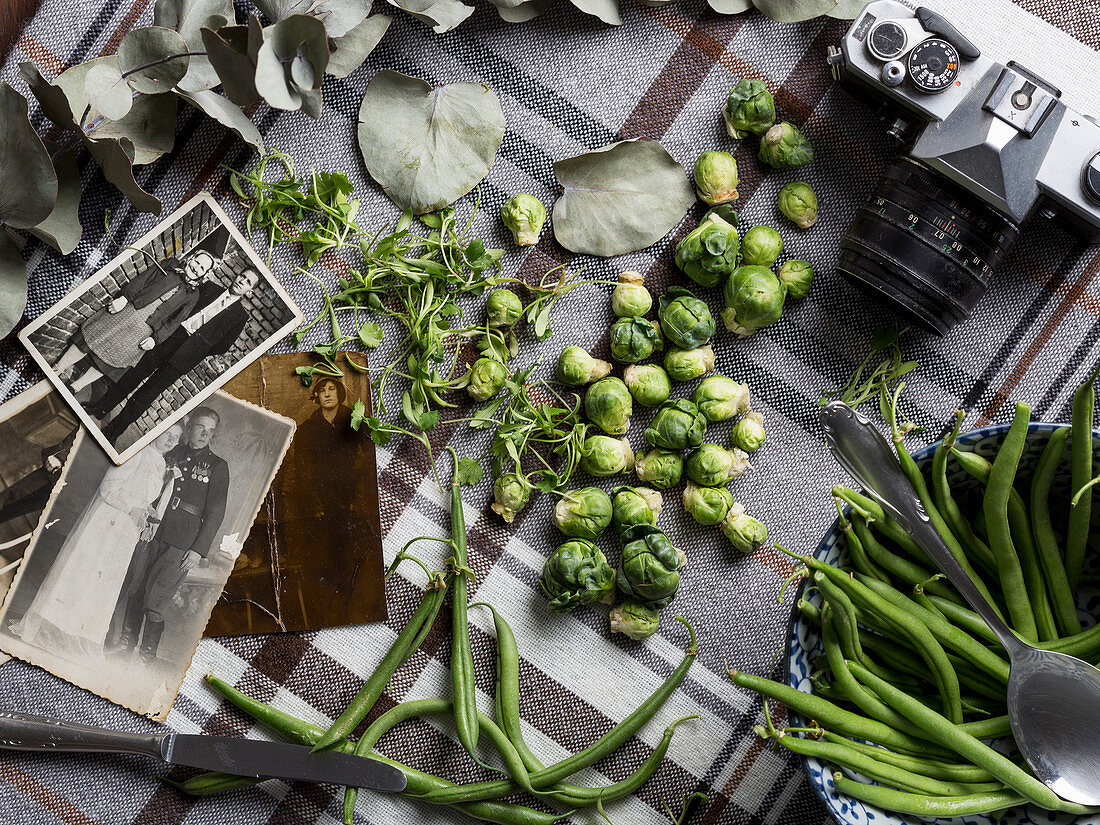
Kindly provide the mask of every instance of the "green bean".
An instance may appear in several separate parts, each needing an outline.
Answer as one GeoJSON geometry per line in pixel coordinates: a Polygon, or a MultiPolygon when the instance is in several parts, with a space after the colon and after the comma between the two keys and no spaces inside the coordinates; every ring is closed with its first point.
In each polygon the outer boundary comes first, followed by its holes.
{"type": "Polygon", "coordinates": [[[1017,550],[1028,596],[1030,606],[1033,612],[1039,641],[1048,641],[1058,638],[1058,631],[1048,596],[1038,552],[1036,548],[1030,515],[1021,495],[1013,487],[1010,492],[1007,510],[1011,533],[1014,545],[1017,550]]]}
{"type": "Polygon", "coordinates": [[[909,640],[926,663],[942,700],[945,713],[953,721],[962,722],[962,712],[958,679],[943,648],[926,626],[920,622],[913,622],[907,613],[882,597],[862,583],[850,578],[842,571],[811,557],[806,557],[804,561],[811,568],[822,571],[833,579],[860,606],[872,611],[909,640]]]}
{"type": "MultiPolygon", "coordinates": [[[[949,748],[975,764],[985,768],[999,780],[1031,801],[1048,809],[1076,813],[1088,813],[1095,810],[1063,800],[1044,784],[1011,761],[941,715],[875,676],[858,663],[848,662],[848,666],[857,679],[877,693],[883,700],[923,729],[940,744],[949,748]]],[[[995,807],[1004,807],[1003,802],[995,807]]]]}
{"type": "Polygon", "coordinates": [[[879,785],[872,785],[848,778],[838,772],[833,774],[833,786],[838,793],[858,799],[875,807],[904,814],[911,814],[922,818],[957,817],[988,813],[992,811],[1022,804],[1028,800],[1022,795],[1010,790],[990,791],[960,796],[932,796],[895,790],[879,785]]]}
{"type": "Polygon", "coordinates": [[[974,532],[969,522],[963,515],[952,493],[947,477],[947,461],[959,432],[964,416],[962,410],[955,410],[955,423],[948,436],[944,438],[935,453],[932,464],[931,477],[933,497],[936,504],[951,531],[983,568],[992,573],[996,572],[995,562],[991,550],[974,532]]]}
{"type": "Polygon", "coordinates": [[[245,777],[215,772],[211,772],[195,776],[183,782],[179,782],[166,777],[157,777],[160,781],[186,794],[193,796],[205,796],[251,786],[267,780],[263,778],[245,777]]]}
{"type": "Polygon", "coordinates": [[[742,672],[730,670],[727,674],[735,684],[777,701],[808,719],[849,736],[884,745],[894,750],[927,756],[950,757],[954,755],[951,751],[940,747],[923,738],[913,737],[876,720],[843,709],[820,697],[765,678],[742,672]]]}
{"type": "Polygon", "coordinates": [[[796,607],[800,612],[804,616],[815,625],[820,626],[821,620],[819,608],[815,605],[801,597],[796,603],[796,607]]]}
{"type": "Polygon", "coordinates": [[[1066,637],[1039,645],[1041,648],[1069,654],[1093,662],[1100,658],[1100,624],[1096,624],[1074,636],[1066,637]]]}
{"type": "Polygon", "coordinates": [[[331,725],[313,749],[320,750],[330,747],[351,734],[362,719],[366,717],[385,689],[397,668],[404,664],[418,647],[424,636],[421,631],[430,626],[442,603],[446,588],[445,580],[432,575],[420,604],[405,626],[400,632],[378,666],[343,712],[331,725]]]}
{"type": "Polygon", "coordinates": [[[869,577],[861,576],[856,580],[886,601],[909,614],[926,626],[941,644],[959,653],[968,661],[1003,684],[1008,683],[1009,663],[951,623],[940,614],[926,609],[896,590],[869,577]]]}
{"type": "Polygon", "coordinates": [[[933,595],[927,595],[926,597],[933,607],[953,624],[974,636],[978,636],[990,643],[999,645],[996,635],[991,631],[986,623],[976,612],[952,602],[933,595]]]}
{"type": "Polygon", "coordinates": [[[880,504],[872,499],[844,486],[838,485],[832,488],[833,495],[850,505],[855,513],[863,517],[868,524],[872,524],[877,532],[893,542],[908,555],[912,558],[921,561],[927,561],[928,557],[911,536],[895,521],[885,513],[880,504]]]}
{"type": "MultiPolygon", "coordinates": [[[[691,644],[682,661],[659,688],[636,710],[590,746],[566,759],[530,774],[531,785],[536,789],[549,787],[588,767],[616,750],[632,737],[657,711],[682,682],[697,654],[695,634],[690,624],[680,616],[674,617],[688,628],[691,638],[691,644]]],[[[476,783],[471,785],[459,786],[425,796],[428,801],[445,804],[455,801],[466,801],[489,798],[494,791],[492,783],[476,783]]]]}
{"type": "Polygon", "coordinates": [[[1027,405],[1018,402],[1012,424],[993,463],[983,500],[983,509],[989,534],[989,544],[994,555],[1011,622],[1017,633],[1026,641],[1033,642],[1038,641],[1038,634],[1020,561],[1013,543],[1008,515],[1008,500],[1023,449],[1026,443],[1030,411],[1027,405]]]}
{"type": "Polygon", "coordinates": [[[970,763],[950,762],[897,753],[888,749],[849,739],[829,731],[824,731],[822,735],[826,741],[838,743],[872,756],[878,761],[885,762],[928,777],[956,783],[983,783],[993,781],[993,776],[988,771],[970,763]]]}
{"type": "Polygon", "coordinates": [[[957,726],[962,731],[977,739],[1000,739],[1011,735],[1011,726],[1007,714],[971,722],[966,722],[957,726]]]}
{"type": "MultiPolygon", "coordinates": [[[[777,743],[799,755],[815,758],[853,770],[877,782],[905,791],[942,796],[963,794],[971,791],[961,783],[947,782],[935,779],[877,760],[872,756],[841,744],[813,739],[806,739],[778,731],[774,738],[777,743]]],[[[997,788],[1003,787],[998,783],[997,788]]]]}
{"type": "Polygon", "coordinates": [[[846,549],[854,567],[864,573],[885,582],[889,581],[889,575],[879,568],[868,556],[863,545],[858,536],[853,533],[851,522],[847,518],[843,512],[841,499],[835,498],[838,515],[838,523],[844,536],[846,549]]]}
{"type": "Polygon", "coordinates": [[[1061,633],[1066,636],[1079,634],[1082,629],[1077,613],[1075,600],[1059,550],[1051,519],[1049,499],[1053,479],[1063,455],[1070,428],[1062,427],[1052,433],[1036,466],[1032,479],[1030,494],[1031,521],[1034,539],[1047,588],[1051,598],[1055,620],[1061,633]]]}
{"type": "MultiPolygon", "coordinates": [[[[863,653],[860,645],[854,607],[846,594],[822,573],[815,573],[814,580],[823,597],[826,604],[831,610],[831,623],[836,631],[835,639],[839,644],[844,657],[858,661],[862,660],[863,653]]],[[[821,620],[826,623],[824,615],[821,620]]]]}
{"type": "MultiPolygon", "coordinates": [[[[892,553],[875,539],[865,521],[860,516],[855,516],[852,521],[854,530],[870,557],[893,576],[912,585],[928,581],[934,575],[929,570],[892,553]]],[[[945,598],[957,598],[957,594],[947,584],[937,581],[930,589],[945,598]]]]}
{"type": "MultiPolygon", "coordinates": [[[[1074,392],[1071,421],[1072,432],[1071,451],[1071,494],[1076,495],[1093,477],[1093,443],[1094,383],[1100,366],[1099,362],[1084,384],[1074,392]]],[[[1082,570],[1091,519],[1092,497],[1091,492],[1081,498],[1069,511],[1065,551],[1065,566],[1068,583],[1072,593],[1076,591],[1082,570]]]]}
{"type": "Polygon", "coordinates": [[[455,550],[454,557],[455,578],[452,588],[452,645],[451,668],[456,730],[459,741],[475,760],[478,737],[478,720],[476,702],[476,689],[467,615],[468,604],[467,593],[469,569],[467,565],[467,540],[458,474],[458,458],[453,448],[448,447],[454,463],[454,468],[451,489],[451,532],[455,550]]]}
{"type": "MultiPolygon", "coordinates": [[[[278,710],[256,700],[209,674],[205,679],[235,705],[250,715],[297,744],[314,745],[326,733],[321,728],[278,710]]],[[[550,825],[574,813],[547,814],[515,804],[493,801],[471,801],[455,804],[455,808],[477,819],[502,825],[550,825]]],[[[419,799],[429,793],[455,787],[454,783],[409,767],[378,754],[372,754],[369,758],[396,767],[406,775],[408,786],[401,795],[419,799]]],[[[334,749],[344,752],[353,752],[353,745],[345,740],[332,745],[334,749]]]]}

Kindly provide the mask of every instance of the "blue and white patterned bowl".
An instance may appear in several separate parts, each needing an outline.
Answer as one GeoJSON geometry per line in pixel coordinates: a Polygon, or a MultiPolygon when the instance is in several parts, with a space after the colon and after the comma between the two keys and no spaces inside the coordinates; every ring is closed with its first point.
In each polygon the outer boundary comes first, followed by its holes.
{"type": "MultiPolygon", "coordinates": [[[[1076,817],[1044,811],[1031,807],[1009,808],[1003,819],[995,820],[988,816],[971,816],[927,820],[913,816],[884,811],[836,792],[832,780],[833,768],[813,758],[805,758],[804,762],[811,784],[836,821],[842,825],[913,825],[930,821],[960,825],[1066,825],[1100,821],[1092,817],[1076,817]]],[[[811,693],[810,676],[812,663],[823,651],[817,629],[796,610],[792,616],[788,650],[788,684],[800,690],[811,693]]],[[[961,449],[974,451],[992,459],[1003,440],[1009,425],[1001,424],[978,429],[959,435],[957,444],[961,449]]],[[[1065,425],[1038,422],[1030,424],[1027,446],[1021,460],[1019,473],[1026,476],[1030,473],[1052,432],[1065,425]]],[[[817,558],[833,564],[846,561],[838,525],[835,521],[815,552],[817,558]]],[[[953,490],[961,494],[978,488],[978,482],[966,475],[953,460],[949,465],[949,480],[953,490]]],[[[1054,482],[1052,497],[1069,497],[1068,449],[1054,482]]],[[[928,468],[939,442],[914,452],[914,458],[922,469],[928,468]]],[[[1096,617],[1100,600],[1094,597],[1085,606],[1096,617]]],[[[814,591],[806,598],[820,606],[820,595],[814,591]]],[[[1100,463],[1100,441],[1093,441],[1096,446],[1094,462],[1100,463]]],[[[1094,531],[1100,518],[1099,508],[1094,508],[1094,531]]],[[[1095,435],[1100,440],[1100,430],[1095,435]]]]}

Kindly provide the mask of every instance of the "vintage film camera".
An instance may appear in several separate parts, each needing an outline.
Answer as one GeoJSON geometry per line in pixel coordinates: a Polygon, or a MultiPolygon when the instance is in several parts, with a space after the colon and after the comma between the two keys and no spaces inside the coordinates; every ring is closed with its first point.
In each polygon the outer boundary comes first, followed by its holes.
{"type": "Polygon", "coordinates": [[[839,47],[830,47],[828,60],[835,78],[860,98],[884,101],[891,112],[889,132],[909,147],[891,165],[843,238],[838,270],[926,328],[941,335],[969,316],[1029,218],[1053,221],[1089,243],[1100,242],[1100,125],[1091,117],[1074,111],[1061,102],[1058,88],[1014,61],[1002,66],[985,56],[944,17],[925,8],[911,9],[893,0],[878,0],[865,6],[839,47]]]}

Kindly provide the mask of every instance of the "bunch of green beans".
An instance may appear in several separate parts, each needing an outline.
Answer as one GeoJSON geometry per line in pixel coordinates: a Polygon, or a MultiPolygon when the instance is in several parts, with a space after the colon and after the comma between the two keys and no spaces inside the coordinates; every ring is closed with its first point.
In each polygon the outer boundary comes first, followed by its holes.
{"type": "MultiPolygon", "coordinates": [[[[874,500],[840,485],[833,490],[846,551],[845,568],[791,553],[800,562],[807,587],[821,595],[819,607],[804,593],[796,604],[804,620],[818,628],[823,647],[808,693],[746,673],[729,672],[734,683],[764,695],[765,723],[756,732],[795,753],[833,765],[833,789],[879,808],[926,818],[987,814],[1024,804],[1075,815],[1097,812],[1061,799],[1022,766],[982,740],[1010,738],[1005,695],[1009,666],[1007,654],[977,614],[970,610],[907,533],[874,500]],[[807,727],[776,729],[768,711],[768,700],[782,703],[808,722],[807,727]]],[[[1074,396],[1072,425],[1054,430],[1029,477],[1018,472],[1029,434],[1030,408],[1020,403],[1000,448],[992,459],[957,448],[962,413],[958,413],[924,473],[908,454],[895,421],[896,397],[883,405],[902,468],[938,531],[973,581],[1020,637],[1035,645],[1100,663],[1100,624],[1083,631],[1075,598],[1089,535],[1091,485],[1100,484],[1092,470],[1093,374],[1074,396]],[[1071,476],[1070,505],[1061,525],[1065,507],[1052,507],[1052,482],[1067,457],[1071,476]],[[951,488],[949,466],[952,461],[978,482],[977,493],[951,488]]]]}
{"type": "MultiPolygon", "coordinates": [[[[604,787],[589,787],[568,782],[569,778],[619,749],[658,711],[682,682],[697,654],[695,632],[685,619],[677,617],[688,629],[691,644],[679,666],[643,704],[590,746],[553,765],[544,765],[526,746],[519,725],[519,654],[515,636],[501,614],[489,604],[468,605],[466,541],[457,462],[451,492],[452,539],[443,541],[453,548],[449,574],[431,571],[402,548],[388,574],[404,559],[412,559],[426,571],[429,583],[421,602],[378,666],[346,709],[326,731],[263,704],[211,674],[205,681],[234,705],[292,741],[318,749],[330,748],[393,764],[405,773],[409,785],[403,795],[433,804],[448,805],[475,818],[504,825],[548,825],[586,806],[597,806],[633,793],[656,772],[667,752],[675,728],[691,716],[671,722],[654,752],[628,778],[604,787]],[[403,721],[436,713],[453,717],[461,744],[472,754],[482,734],[500,756],[506,778],[461,786],[389,760],[373,751],[382,736],[403,721]],[[348,738],[373,709],[396,670],[410,658],[430,631],[449,588],[453,599],[452,700],[420,699],[400,703],[374,720],[356,743],[348,738]],[[470,652],[467,608],[480,605],[492,610],[497,637],[495,720],[477,711],[473,664],[470,652]],[[523,791],[569,809],[566,813],[552,814],[500,800],[523,791]]],[[[264,780],[219,774],[204,774],[173,786],[188,794],[205,795],[248,786],[264,780]]],[[[344,822],[351,825],[358,791],[351,787],[345,792],[344,822]]]]}

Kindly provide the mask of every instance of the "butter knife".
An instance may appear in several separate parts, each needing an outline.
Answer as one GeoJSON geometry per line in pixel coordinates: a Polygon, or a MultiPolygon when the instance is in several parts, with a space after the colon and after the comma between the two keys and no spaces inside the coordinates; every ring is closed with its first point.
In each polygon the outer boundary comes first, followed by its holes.
{"type": "Polygon", "coordinates": [[[372,759],[333,751],[313,752],[305,746],[236,738],[175,733],[139,734],[96,727],[9,711],[0,711],[0,749],[36,751],[94,752],[140,754],[172,764],[242,776],[337,784],[386,792],[400,792],[406,788],[406,777],[400,769],[372,759]]]}

